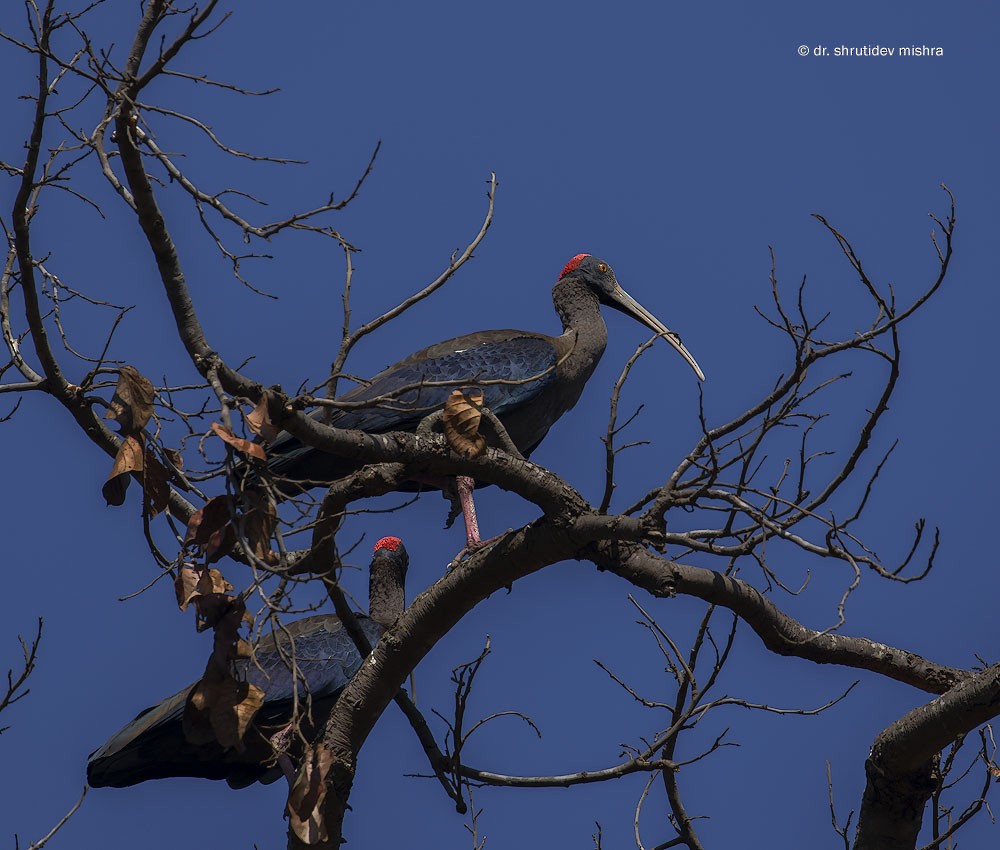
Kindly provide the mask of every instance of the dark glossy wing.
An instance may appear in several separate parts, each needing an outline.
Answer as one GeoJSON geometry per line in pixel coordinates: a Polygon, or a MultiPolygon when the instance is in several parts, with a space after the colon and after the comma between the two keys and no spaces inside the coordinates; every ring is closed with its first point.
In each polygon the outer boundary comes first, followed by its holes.
{"type": "Polygon", "coordinates": [[[181,719],[191,684],[176,694],[140,712],[135,719],[110,738],[102,747],[89,756],[87,768],[87,781],[93,787],[125,787],[149,779],[177,775],[205,775],[200,773],[190,774],[171,769],[170,762],[177,760],[165,757],[171,750],[180,751],[183,741],[181,719]]]}
{"type": "MultiPolygon", "coordinates": [[[[452,391],[458,388],[478,387],[484,392],[484,404],[500,418],[527,404],[546,389],[554,379],[558,356],[553,340],[545,336],[513,331],[490,331],[449,340],[414,354],[375,376],[369,385],[357,388],[340,397],[340,401],[361,402],[385,399],[368,407],[334,411],[317,410],[312,415],[316,418],[329,417],[329,424],[339,428],[363,430],[369,433],[383,433],[394,430],[413,431],[425,416],[441,408],[452,391]]],[[[350,472],[350,465],[343,460],[302,445],[296,438],[284,432],[268,449],[268,469],[276,476],[293,481],[327,482],[350,472]]],[[[518,446],[523,451],[534,446],[518,446]]]]}
{"type": "MultiPolygon", "coordinates": [[[[88,764],[88,783],[94,787],[126,787],[149,779],[180,776],[226,779],[236,788],[264,778],[269,769],[260,761],[268,755],[266,749],[250,747],[243,753],[224,749],[216,743],[193,745],[184,738],[182,727],[184,709],[191,686],[145,710],[89,757],[88,764]]],[[[257,645],[256,659],[237,662],[234,673],[260,687],[265,692],[265,701],[254,722],[280,724],[290,719],[294,689],[298,686],[300,699],[305,699],[307,688],[313,702],[334,697],[344,687],[360,666],[362,659],[349,635],[337,617],[330,615],[319,615],[291,623],[283,630],[265,635],[257,645]],[[293,677],[286,660],[293,656],[305,683],[293,677]]],[[[359,622],[372,645],[376,643],[383,629],[367,617],[359,617],[359,622]]]]}
{"type": "MultiPolygon", "coordinates": [[[[351,637],[339,619],[332,615],[318,615],[293,622],[284,629],[270,632],[258,643],[254,659],[239,660],[235,666],[235,675],[260,687],[265,692],[265,702],[260,715],[270,718],[289,708],[296,690],[300,699],[305,699],[307,691],[314,700],[338,694],[359,669],[362,659],[351,637]],[[293,676],[289,664],[289,658],[294,660],[298,676],[293,676]]],[[[358,616],[358,622],[371,644],[377,643],[383,628],[368,617],[358,616]]]]}

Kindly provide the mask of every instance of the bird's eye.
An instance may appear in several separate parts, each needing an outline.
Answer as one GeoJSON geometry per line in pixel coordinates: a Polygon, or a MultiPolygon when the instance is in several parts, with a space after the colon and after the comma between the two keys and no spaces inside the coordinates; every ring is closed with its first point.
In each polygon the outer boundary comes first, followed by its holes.
{"type": "Polygon", "coordinates": [[[608,272],[608,265],[602,262],[598,264],[598,271],[603,274],[608,272]]]}

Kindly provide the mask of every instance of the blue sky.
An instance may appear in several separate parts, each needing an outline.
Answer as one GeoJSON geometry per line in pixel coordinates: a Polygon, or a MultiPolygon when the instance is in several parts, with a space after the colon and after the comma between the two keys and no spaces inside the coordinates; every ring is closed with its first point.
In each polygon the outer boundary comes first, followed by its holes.
{"type": "MultiPolygon", "coordinates": [[[[878,3],[626,4],[387,5],[307,2],[281,13],[257,1],[242,3],[216,37],[197,44],[177,67],[255,88],[282,88],[270,98],[243,99],[201,86],[157,83],[149,99],[197,115],[236,148],[309,160],[294,168],[227,162],[177,124],[150,117],[164,150],[199,150],[182,164],[208,188],[247,187],[269,201],[268,220],[349,190],[379,139],[383,145],[374,173],[336,226],[357,246],[354,307],[357,321],[377,315],[436,276],[478,229],[491,170],[500,180],[494,226],[473,261],[435,297],[360,346],[348,368],[366,375],[431,342],[490,326],[557,332],[549,291],[565,260],[584,250],[608,259],[624,287],[682,337],[707,374],[704,403],[711,422],[727,420],[761,395],[786,366],[783,344],[752,311],[769,298],[770,245],[789,288],[807,274],[813,299],[845,327],[857,321],[857,285],[834,243],[809,214],[819,212],[850,237],[872,274],[905,297],[928,285],[935,271],[927,212],[946,213],[945,182],[957,198],[956,260],[944,290],[905,329],[903,375],[891,410],[874,437],[878,448],[902,438],[874,496],[866,540],[888,560],[904,554],[917,516],[943,529],[938,567],[924,583],[899,588],[867,575],[848,607],[845,631],[911,649],[938,661],[967,667],[990,655],[995,638],[992,569],[980,541],[993,522],[991,487],[999,471],[987,440],[996,417],[993,330],[997,306],[997,110],[991,106],[998,16],[991,4],[878,3]],[[798,47],[940,45],[943,57],[799,57],[798,47]]],[[[46,633],[30,696],[4,714],[0,748],[10,776],[0,802],[0,825],[26,842],[46,832],[80,793],[87,754],[142,708],[197,677],[208,649],[163,582],[130,602],[116,601],[154,578],[134,492],[122,509],[105,508],[100,491],[108,466],[57,405],[39,396],[4,425],[6,582],[0,666],[17,663],[16,636],[44,614],[46,633]]],[[[654,645],[639,626],[623,582],[576,562],[554,566],[484,603],[437,646],[415,674],[418,705],[448,710],[450,669],[493,641],[473,707],[478,714],[517,708],[539,723],[542,740],[512,719],[489,725],[468,755],[477,767],[518,773],[575,771],[615,764],[620,746],[667,725],[621,692],[593,662],[595,657],[650,694],[671,693],[654,645]]],[[[692,737],[689,753],[729,725],[737,743],[685,771],[682,786],[708,846],[838,847],[827,809],[826,760],[832,765],[839,814],[859,806],[868,747],[881,728],[927,698],[900,684],[769,655],[746,629],[721,687],[728,694],[780,706],[815,707],[861,678],[850,698],[825,716],[780,718],[730,709],[692,737]]],[[[343,262],[334,245],[292,234],[267,247],[275,259],[245,268],[254,284],[280,298],[265,301],[234,282],[179,192],[161,194],[210,342],[234,364],[254,354],[253,376],[291,389],[320,381],[337,345],[343,262]]],[[[93,173],[81,178],[102,201],[107,221],[61,199],[42,210],[35,239],[72,284],[136,306],[111,351],[152,377],[195,378],[171,329],[155,270],[135,224],[93,173]]],[[[283,846],[282,787],[230,791],[224,784],[172,779],[126,790],[95,790],[52,846],[173,848],[196,839],[226,848],[283,846]]],[[[426,770],[418,744],[392,706],[364,750],[346,833],[353,846],[469,847],[464,824],[434,783],[402,776],[426,770]]],[[[475,795],[489,847],[587,847],[599,819],[606,847],[628,847],[641,777],[616,784],[548,791],[482,790],[475,795]]],[[[619,508],[658,482],[698,434],[695,379],[680,358],[658,345],[638,365],[626,401],[648,405],[631,433],[654,442],[622,458],[619,508]]],[[[610,387],[645,331],[617,314],[608,316],[611,344],[584,397],[533,456],[598,503],[603,485],[603,434],[610,387]]],[[[434,581],[461,544],[460,530],[443,531],[446,504],[432,494],[400,514],[360,516],[350,532],[368,535],[355,561],[384,533],[402,536],[411,552],[410,597],[434,581]]],[[[847,575],[837,566],[778,555],[789,583],[813,576],[806,595],[775,600],[812,627],[832,625],[847,575]]],[[[33,69],[27,58],[0,44],[0,92],[7,107],[0,157],[19,163],[33,69]]],[[[94,16],[93,31],[121,59],[135,23],[136,4],[112,2],[94,16]]],[[[698,601],[638,598],[682,646],[704,609],[698,601]]],[[[485,535],[531,520],[533,510],[493,488],[480,495],[485,535]]],[[[859,371],[842,397],[856,401],[826,432],[833,448],[856,422],[876,384],[859,371]]],[[[642,820],[647,847],[669,838],[656,795],[642,820]]],[[[983,815],[963,834],[969,848],[996,842],[996,832],[983,815]]],[[[80,311],[76,339],[99,340],[107,322],[80,311]]],[[[98,113],[76,113],[81,127],[96,124],[98,113]]]]}

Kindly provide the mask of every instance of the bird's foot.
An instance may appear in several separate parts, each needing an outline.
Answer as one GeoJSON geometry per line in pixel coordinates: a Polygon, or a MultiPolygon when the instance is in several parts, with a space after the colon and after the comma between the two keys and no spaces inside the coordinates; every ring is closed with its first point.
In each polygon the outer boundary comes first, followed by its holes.
{"type": "MultiPolygon", "coordinates": [[[[525,459],[514,443],[503,425],[493,412],[489,408],[484,406],[482,410],[483,419],[489,424],[487,430],[492,430],[492,435],[494,439],[488,441],[490,445],[499,444],[500,447],[509,454],[519,459],[525,459]]],[[[480,430],[483,430],[481,423],[480,430]]]]}
{"type": "Polygon", "coordinates": [[[491,546],[502,539],[513,530],[509,528],[504,532],[486,540],[468,541],[466,547],[457,553],[447,566],[447,570],[451,570],[458,566],[464,559],[485,548],[491,546]]]}
{"type": "Polygon", "coordinates": [[[277,764],[288,782],[290,790],[294,784],[296,777],[296,769],[291,757],[286,753],[290,743],[292,724],[289,724],[269,737],[269,742],[275,751],[277,764]]]}
{"type": "Polygon", "coordinates": [[[466,476],[456,476],[454,480],[455,484],[454,491],[444,490],[445,497],[451,499],[452,507],[446,528],[450,526],[460,513],[463,517],[466,534],[466,545],[449,564],[449,570],[467,556],[499,539],[502,535],[495,536],[485,540],[481,538],[473,495],[475,484],[474,478],[466,476]]]}

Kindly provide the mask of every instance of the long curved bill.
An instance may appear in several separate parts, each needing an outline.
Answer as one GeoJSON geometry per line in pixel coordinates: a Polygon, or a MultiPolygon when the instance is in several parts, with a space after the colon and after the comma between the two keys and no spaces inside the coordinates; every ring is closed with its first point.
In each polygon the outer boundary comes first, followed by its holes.
{"type": "Polygon", "coordinates": [[[705,375],[693,357],[683,344],[679,336],[668,328],[619,286],[617,286],[610,306],[614,307],[639,321],[661,336],[681,355],[694,371],[700,380],[705,381],[705,375]]]}

